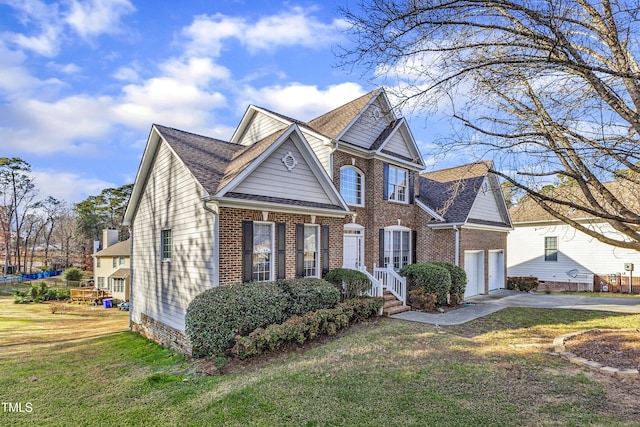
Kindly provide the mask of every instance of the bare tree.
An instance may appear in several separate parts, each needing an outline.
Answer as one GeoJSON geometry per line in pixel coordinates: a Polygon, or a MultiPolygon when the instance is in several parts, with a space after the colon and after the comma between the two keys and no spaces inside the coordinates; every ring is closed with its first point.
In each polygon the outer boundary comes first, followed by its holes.
{"type": "MultiPolygon", "coordinates": [[[[25,219],[29,212],[33,207],[33,201],[37,193],[33,180],[30,176],[31,168],[29,164],[20,158],[12,158],[0,157],[0,194],[4,220],[2,221],[4,228],[5,241],[9,241],[13,240],[14,244],[13,250],[18,271],[21,271],[21,256],[23,247],[22,242],[22,229],[25,219]]],[[[6,248],[5,263],[5,275],[6,269],[11,260],[11,249],[9,243],[5,243],[6,248]]]]}
{"type": "Polygon", "coordinates": [[[640,75],[638,34],[640,3],[629,0],[362,0],[354,9],[343,9],[354,43],[343,47],[339,54],[343,65],[361,67],[374,72],[377,79],[386,79],[401,106],[410,106],[424,111],[449,102],[451,115],[461,126],[462,134],[453,141],[442,141],[443,145],[492,156],[497,170],[493,171],[524,192],[553,216],[606,243],[640,250],[640,201],[637,197],[640,167],[639,137],[640,133],[640,75]],[[620,239],[576,220],[577,216],[601,218],[622,235],[620,239]],[[540,190],[558,176],[561,182],[571,181],[572,186],[556,185],[557,191],[540,190]],[[566,215],[577,210],[581,215],[566,215]]]}

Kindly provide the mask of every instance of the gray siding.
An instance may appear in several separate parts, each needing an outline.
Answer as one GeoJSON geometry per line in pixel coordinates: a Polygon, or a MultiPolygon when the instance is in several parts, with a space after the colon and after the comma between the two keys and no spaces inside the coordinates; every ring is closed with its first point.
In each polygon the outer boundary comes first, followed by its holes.
{"type": "Polygon", "coordinates": [[[232,191],[246,194],[268,196],[305,201],[333,204],[333,203],[293,142],[289,139],[276,150],[232,191]],[[289,172],[281,159],[288,153],[289,151],[297,161],[297,165],[289,172]]]}
{"type": "Polygon", "coordinates": [[[370,106],[348,130],[341,139],[345,141],[364,148],[369,148],[372,144],[387,126],[389,123],[388,119],[383,115],[376,120],[370,112],[375,104],[383,111],[378,101],[370,106]]]}
{"type": "Polygon", "coordinates": [[[383,148],[386,150],[405,157],[412,159],[415,155],[411,153],[407,146],[407,144],[402,135],[402,132],[398,129],[391,137],[389,141],[387,142],[383,148]]]}
{"type": "Polygon", "coordinates": [[[184,323],[187,306],[196,295],[213,286],[215,266],[213,260],[213,240],[214,222],[213,215],[203,210],[200,198],[203,194],[193,177],[167,147],[162,143],[142,196],[132,227],[133,242],[132,253],[133,272],[132,277],[132,321],[140,323],[142,313],[181,331],[185,329],[184,323]],[[163,229],[172,229],[172,261],[161,262],[161,233],[163,229]]]}
{"type": "Polygon", "coordinates": [[[323,140],[312,135],[305,131],[305,128],[301,129],[304,136],[310,145],[313,151],[323,167],[329,176],[332,177],[332,173],[330,159],[331,147],[325,144],[323,140]]]}
{"type": "Polygon", "coordinates": [[[251,123],[245,131],[240,140],[239,143],[243,145],[251,145],[258,141],[259,141],[272,134],[287,127],[285,123],[268,116],[262,113],[257,112],[251,121],[251,123]]]}

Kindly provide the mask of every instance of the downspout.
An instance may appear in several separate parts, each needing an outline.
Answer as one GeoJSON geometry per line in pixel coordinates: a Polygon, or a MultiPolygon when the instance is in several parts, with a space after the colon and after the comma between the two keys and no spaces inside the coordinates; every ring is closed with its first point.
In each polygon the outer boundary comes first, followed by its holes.
{"type": "Polygon", "coordinates": [[[335,145],[329,152],[329,163],[330,177],[333,181],[333,153],[338,149],[339,143],[336,139],[332,141],[336,144],[335,145]]]}
{"type": "MultiPolygon", "coordinates": [[[[133,303],[133,295],[134,273],[135,275],[134,269],[133,242],[134,244],[133,225],[132,223],[129,227],[130,244],[129,253],[129,266],[130,270],[129,283],[129,331],[133,331],[132,311],[133,303]]],[[[94,272],[94,280],[95,278],[95,274],[94,272]]]]}
{"type": "Polygon", "coordinates": [[[455,233],[455,239],[454,260],[454,264],[459,267],[459,262],[460,242],[459,231],[460,231],[457,225],[453,225],[453,229],[455,233]]]}
{"type": "Polygon", "coordinates": [[[212,287],[217,287],[219,284],[219,240],[218,241],[219,233],[219,215],[217,209],[213,209],[207,205],[207,200],[202,199],[203,209],[209,213],[213,214],[214,221],[213,240],[213,261],[214,265],[213,280],[212,287]]]}

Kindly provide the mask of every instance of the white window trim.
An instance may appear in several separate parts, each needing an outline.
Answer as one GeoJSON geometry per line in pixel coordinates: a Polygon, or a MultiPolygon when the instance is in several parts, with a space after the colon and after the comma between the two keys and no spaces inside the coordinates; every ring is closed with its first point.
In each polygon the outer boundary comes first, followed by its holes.
{"type": "MultiPolygon", "coordinates": [[[[387,200],[391,202],[402,204],[409,204],[409,176],[410,172],[408,169],[397,166],[389,163],[388,166],[388,170],[389,176],[387,182],[387,187],[391,184],[391,169],[400,170],[404,171],[406,179],[405,182],[405,189],[404,200],[399,200],[395,198],[391,198],[398,192],[390,192],[388,188],[387,188],[388,196],[387,200]]],[[[396,180],[393,184],[397,190],[398,185],[396,180]]],[[[397,178],[397,172],[396,175],[397,178]]]]}
{"type": "MultiPolygon", "coordinates": [[[[303,276],[305,277],[320,278],[320,266],[321,250],[320,243],[321,245],[320,232],[320,226],[317,224],[311,224],[305,223],[303,229],[307,227],[312,227],[315,229],[316,245],[316,252],[315,267],[316,275],[303,276]]],[[[304,270],[304,265],[303,268],[304,270]]]]}
{"type": "MultiPolygon", "coordinates": [[[[275,223],[268,221],[253,221],[253,228],[256,225],[269,225],[271,229],[270,260],[270,265],[269,278],[261,281],[271,281],[275,280],[275,269],[276,271],[275,260],[276,256],[275,251],[275,223]]],[[[254,266],[253,264],[254,248],[252,248],[252,278],[253,276],[253,270],[254,266]]],[[[255,237],[255,228],[253,234],[255,237]]]]}
{"type": "MultiPolygon", "coordinates": [[[[389,226],[384,228],[385,235],[384,244],[385,245],[384,252],[386,257],[387,252],[386,248],[390,241],[387,238],[387,232],[393,233],[395,231],[408,232],[408,252],[407,257],[408,261],[406,265],[409,265],[416,261],[411,259],[412,255],[412,229],[403,226],[394,226],[389,226]]],[[[394,269],[393,262],[393,245],[391,245],[391,253],[390,260],[391,268],[394,269]]],[[[388,267],[386,265],[382,267],[388,267]]]]}
{"type": "MultiPolygon", "coordinates": [[[[340,176],[341,178],[341,173],[343,169],[350,169],[356,172],[360,177],[361,182],[360,189],[360,197],[361,203],[359,204],[353,203],[349,203],[346,199],[345,201],[349,206],[364,207],[365,205],[365,176],[363,172],[355,166],[349,165],[345,165],[340,168],[340,176]]],[[[340,179],[340,188],[342,191],[342,183],[340,179]]],[[[342,192],[341,195],[342,197],[342,192]]]]}
{"type": "Polygon", "coordinates": [[[544,262],[557,262],[558,260],[559,246],[559,240],[558,236],[545,236],[544,239],[544,251],[543,258],[544,262]],[[549,239],[550,238],[555,238],[556,247],[555,250],[555,260],[551,259],[547,259],[547,239],[549,239]]]}
{"type": "Polygon", "coordinates": [[[169,231],[170,237],[170,251],[169,251],[172,257],[173,251],[173,240],[172,229],[170,228],[166,228],[161,230],[160,242],[161,250],[161,261],[164,262],[171,262],[172,258],[170,257],[165,257],[165,249],[164,251],[165,243],[165,237],[164,233],[169,231]]]}

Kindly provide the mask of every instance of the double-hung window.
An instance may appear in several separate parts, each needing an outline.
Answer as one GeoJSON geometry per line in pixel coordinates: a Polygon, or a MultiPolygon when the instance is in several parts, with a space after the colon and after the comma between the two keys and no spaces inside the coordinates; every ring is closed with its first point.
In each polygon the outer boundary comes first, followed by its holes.
{"type": "MultiPolygon", "coordinates": [[[[172,253],[172,233],[171,229],[166,229],[161,231],[161,261],[171,261],[172,253]]],[[[114,259],[114,268],[115,266],[115,257],[114,259]]]]}
{"type": "Polygon", "coordinates": [[[252,280],[257,281],[265,281],[272,280],[273,262],[273,223],[253,222],[253,251],[252,274],[252,280]]]}
{"type": "Polygon", "coordinates": [[[343,166],[340,170],[340,193],[348,205],[357,206],[364,206],[363,179],[363,175],[356,168],[349,166],[343,166]]]}
{"type": "Polygon", "coordinates": [[[545,252],[545,256],[544,261],[557,261],[558,257],[558,245],[557,236],[551,237],[545,237],[545,246],[544,248],[545,252]]]}
{"type": "Polygon", "coordinates": [[[387,188],[388,200],[391,200],[404,203],[408,203],[408,196],[407,192],[408,184],[408,170],[391,165],[388,165],[388,175],[387,188]]]}

